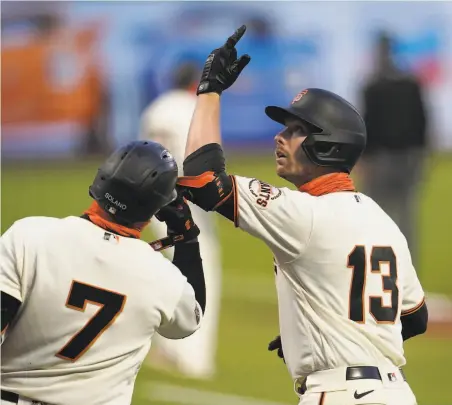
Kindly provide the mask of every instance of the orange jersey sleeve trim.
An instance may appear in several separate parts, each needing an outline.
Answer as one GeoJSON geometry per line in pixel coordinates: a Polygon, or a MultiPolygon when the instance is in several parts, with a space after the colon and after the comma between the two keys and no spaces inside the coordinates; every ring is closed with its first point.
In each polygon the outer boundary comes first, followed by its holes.
{"type": "Polygon", "coordinates": [[[423,297],[419,304],[412,308],[401,312],[401,316],[405,316],[413,313],[417,311],[424,305],[425,301],[425,297],[423,297]]]}
{"type": "Polygon", "coordinates": [[[235,176],[232,175],[231,178],[233,187],[232,187],[234,210],[234,219],[233,217],[234,225],[235,227],[239,227],[239,219],[238,202],[238,198],[237,185],[236,181],[235,176]]]}

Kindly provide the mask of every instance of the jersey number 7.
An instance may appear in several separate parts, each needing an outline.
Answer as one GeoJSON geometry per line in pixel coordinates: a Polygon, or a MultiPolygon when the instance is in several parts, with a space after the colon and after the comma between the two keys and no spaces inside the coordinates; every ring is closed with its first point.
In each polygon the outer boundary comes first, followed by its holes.
{"type": "MultiPolygon", "coordinates": [[[[391,294],[391,305],[387,306],[383,305],[383,301],[381,296],[369,296],[369,312],[375,320],[377,324],[393,324],[397,316],[399,304],[399,292],[397,284],[397,266],[396,255],[391,247],[383,246],[373,246],[370,256],[371,273],[380,273],[382,280],[382,292],[391,294]],[[389,264],[389,275],[382,275],[380,266],[382,262],[389,264]]],[[[366,280],[368,276],[366,269],[368,259],[365,246],[360,245],[355,247],[348,257],[347,267],[353,269],[350,291],[349,304],[349,318],[358,323],[365,323],[365,304],[364,300],[366,284],[366,280]]]]}
{"type": "Polygon", "coordinates": [[[100,306],[100,308],[81,330],[77,332],[61,350],[55,356],[73,362],[80,358],[91,346],[102,333],[113,324],[118,315],[122,312],[126,301],[126,296],[121,294],[94,286],[82,283],[74,280],[69,293],[66,304],[67,307],[78,311],[84,312],[88,303],[100,306]]]}

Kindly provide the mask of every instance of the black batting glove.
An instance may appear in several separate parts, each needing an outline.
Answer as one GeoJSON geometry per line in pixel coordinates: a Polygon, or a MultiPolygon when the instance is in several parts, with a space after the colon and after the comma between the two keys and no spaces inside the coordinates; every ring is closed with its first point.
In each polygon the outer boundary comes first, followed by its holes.
{"type": "Polygon", "coordinates": [[[229,37],[225,44],[220,48],[213,50],[208,57],[205,63],[200,82],[197,89],[197,95],[208,93],[216,93],[220,95],[225,90],[231,86],[237,79],[241,72],[251,60],[250,56],[246,54],[237,59],[237,51],[234,47],[246,31],[246,26],[243,25],[235,31],[233,35],[229,37]]]}
{"type": "Polygon", "coordinates": [[[167,234],[175,243],[180,242],[187,242],[195,240],[200,233],[198,226],[194,223],[190,209],[183,195],[179,192],[177,197],[173,202],[162,208],[155,215],[158,220],[167,224],[167,234]]]}
{"type": "Polygon", "coordinates": [[[277,350],[277,354],[284,362],[285,364],[285,360],[282,347],[281,337],[279,336],[278,335],[275,339],[270,342],[268,346],[268,350],[271,351],[277,350]]]}

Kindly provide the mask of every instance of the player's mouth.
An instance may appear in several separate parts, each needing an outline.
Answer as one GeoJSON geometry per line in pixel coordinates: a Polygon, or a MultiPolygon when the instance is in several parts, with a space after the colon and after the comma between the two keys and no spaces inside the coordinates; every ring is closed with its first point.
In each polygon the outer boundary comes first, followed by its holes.
{"type": "Polygon", "coordinates": [[[283,160],[287,158],[287,155],[283,152],[281,150],[277,150],[275,151],[276,161],[277,163],[281,163],[283,160]]]}

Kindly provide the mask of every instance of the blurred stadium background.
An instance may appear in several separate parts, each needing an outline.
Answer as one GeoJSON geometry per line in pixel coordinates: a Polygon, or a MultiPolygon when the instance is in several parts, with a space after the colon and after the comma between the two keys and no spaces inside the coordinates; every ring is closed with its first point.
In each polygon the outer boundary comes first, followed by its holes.
{"type": "MultiPolygon", "coordinates": [[[[220,44],[239,25],[249,22],[255,28],[239,43],[239,53],[248,52],[254,58],[236,85],[225,94],[222,113],[224,141],[229,163],[229,171],[282,185],[273,172],[272,139],[278,128],[263,113],[265,105],[287,102],[304,87],[323,87],[338,93],[362,108],[361,89],[372,68],[372,42],[377,31],[384,29],[392,33],[396,41],[392,51],[400,67],[415,74],[422,84],[430,118],[426,165],[422,178],[416,237],[419,248],[418,272],[431,300],[431,323],[427,334],[406,343],[407,360],[406,373],[421,405],[451,405],[452,395],[448,387],[452,354],[452,279],[450,259],[452,219],[452,2],[317,2],[17,2],[2,2],[1,51],[1,136],[1,229],[3,233],[17,218],[34,215],[60,216],[77,215],[89,204],[88,187],[103,156],[120,144],[137,138],[140,114],[147,104],[169,88],[170,75],[174,67],[186,60],[202,63],[209,51],[220,44]]],[[[223,291],[217,359],[218,373],[212,381],[192,381],[173,373],[157,372],[144,365],[138,377],[133,404],[265,405],[298,403],[290,379],[283,363],[266,350],[267,344],[278,332],[271,254],[263,244],[220,221],[223,261],[223,291]]],[[[357,182],[366,181],[357,169],[357,182]]]]}

